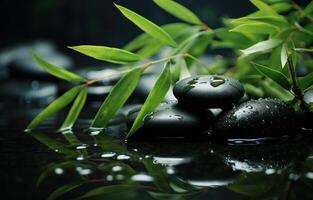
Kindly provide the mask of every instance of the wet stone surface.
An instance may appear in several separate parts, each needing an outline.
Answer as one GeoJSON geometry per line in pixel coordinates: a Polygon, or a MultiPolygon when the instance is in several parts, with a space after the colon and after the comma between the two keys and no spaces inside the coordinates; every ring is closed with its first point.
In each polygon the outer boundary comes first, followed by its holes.
{"type": "Polygon", "coordinates": [[[244,89],[240,82],[234,79],[228,77],[215,75],[202,75],[204,76],[199,76],[187,78],[177,82],[173,89],[174,95],[178,99],[179,103],[186,107],[201,108],[224,108],[231,107],[233,104],[238,102],[244,95],[244,89]]]}
{"type": "MultiPolygon", "coordinates": [[[[205,134],[205,132],[211,124],[208,119],[206,120],[207,117],[205,112],[201,113],[195,113],[189,112],[178,107],[176,102],[172,102],[170,103],[163,103],[155,112],[150,114],[145,117],[143,126],[139,129],[135,136],[135,138],[141,137],[149,139],[164,137],[196,137],[205,134]]],[[[129,127],[131,126],[139,112],[138,108],[129,113],[128,120],[129,127]]]]}
{"type": "Polygon", "coordinates": [[[254,139],[268,137],[277,137],[285,135],[292,135],[295,129],[295,112],[292,106],[288,103],[280,100],[274,99],[260,99],[258,100],[251,100],[243,103],[237,106],[221,115],[214,125],[213,132],[213,136],[217,138],[221,138],[254,139]]]}

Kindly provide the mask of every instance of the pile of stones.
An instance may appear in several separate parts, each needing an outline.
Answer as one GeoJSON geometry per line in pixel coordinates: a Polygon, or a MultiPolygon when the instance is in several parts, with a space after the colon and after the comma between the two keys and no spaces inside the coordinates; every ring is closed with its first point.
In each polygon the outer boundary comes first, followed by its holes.
{"type": "MultiPolygon", "coordinates": [[[[267,99],[250,100],[245,93],[243,85],[239,81],[229,77],[217,75],[202,75],[183,79],[176,83],[173,88],[173,92],[177,100],[163,103],[159,106],[155,112],[145,117],[144,122],[141,128],[134,136],[134,138],[154,139],[155,138],[173,138],[180,137],[195,138],[199,136],[208,136],[219,139],[241,139],[274,138],[293,134],[296,127],[296,121],[295,119],[296,113],[293,107],[287,102],[276,99],[267,99]]],[[[128,125],[131,126],[135,119],[140,109],[137,107],[129,112],[128,117],[128,125]]]]}

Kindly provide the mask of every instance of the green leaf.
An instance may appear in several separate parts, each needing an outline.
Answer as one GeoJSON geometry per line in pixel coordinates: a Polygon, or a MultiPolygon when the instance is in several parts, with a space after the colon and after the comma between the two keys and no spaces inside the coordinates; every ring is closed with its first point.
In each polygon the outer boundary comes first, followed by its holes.
{"type": "Polygon", "coordinates": [[[299,83],[302,90],[304,90],[310,87],[311,85],[312,87],[313,81],[313,72],[310,73],[303,77],[299,78],[299,83]]]}
{"type": "Polygon", "coordinates": [[[70,82],[77,83],[82,83],[86,81],[86,79],[76,74],[69,71],[53,65],[43,60],[35,54],[33,52],[32,55],[33,58],[39,65],[41,67],[50,74],[54,76],[65,80],[70,82]]]}
{"type": "Polygon", "coordinates": [[[257,22],[261,22],[273,25],[277,27],[281,27],[286,26],[288,25],[288,21],[284,18],[282,17],[274,16],[270,15],[272,16],[249,16],[236,19],[232,20],[230,23],[235,26],[247,23],[253,21],[257,22]]]}
{"type": "Polygon", "coordinates": [[[93,197],[106,194],[111,194],[109,195],[115,194],[119,194],[123,192],[128,192],[131,190],[135,190],[139,188],[141,186],[136,185],[132,184],[134,185],[113,185],[98,187],[87,192],[80,197],[78,198],[80,199],[84,199],[93,197]]]}
{"type": "Polygon", "coordinates": [[[92,123],[91,127],[96,128],[104,128],[107,124],[109,121],[120,108],[126,101],[132,93],[134,90],[136,86],[142,72],[142,68],[135,68],[129,72],[120,79],[112,89],[110,93],[105,100],[101,106],[94,119],[92,123]]]}
{"type": "Polygon", "coordinates": [[[232,32],[253,33],[256,34],[270,34],[274,32],[279,30],[278,28],[273,25],[261,22],[249,22],[251,23],[246,23],[238,26],[230,30],[232,32]]]}
{"type": "Polygon", "coordinates": [[[305,8],[303,11],[302,16],[306,16],[311,13],[313,12],[313,1],[311,1],[305,8]]]}
{"type": "Polygon", "coordinates": [[[276,39],[268,39],[270,40],[262,41],[246,49],[242,50],[241,50],[244,55],[247,55],[255,53],[264,51],[269,50],[277,46],[282,43],[282,40],[276,39]]]}
{"type": "Polygon", "coordinates": [[[50,194],[48,198],[46,199],[49,200],[53,200],[57,199],[61,196],[70,191],[73,190],[78,187],[82,185],[82,183],[70,183],[72,184],[67,184],[59,188],[50,194]]]}
{"type": "Polygon", "coordinates": [[[256,69],[262,74],[271,79],[284,88],[289,91],[291,87],[291,85],[288,79],[284,74],[279,71],[272,69],[263,65],[257,63],[253,63],[256,69]]]}
{"type": "Polygon", "coordinates": [[[160,27],[152,22],[143,17],[136,13],[122,6],[115,4],[115,5],[122,13],[122,14],[136,25],[145,32],[153,37],[158,40],[164,43],[170,45],[168,46],[176,47],[177,45],[176,43],[170,35],[160,27]]]}
{"type": "Polygon", "coordinates": [[[149,114],[154,111],[159,105],[162,101],[168,90],[171,84],[171,83],[170,62],[167,62],[164,67],[163,71],[162,72],[158,78],[154,86],[150,92],[146,100],[137,116],[133,125],[127,136],[127,138],[134,134],[140,127],[142,125],[144,118],[147,114],[149,114]]]}
{"type": "Polygon", "coordinates": [[[54,101],[46,108],[37,115],[30,123],[25,131],[30,131],[30,130],[35,128],[39,125],[46,119],[58,111],[62,109],[68,105],[70,103],[71,103],[76,96],[79,91],[81,90],[81,86],[76,86],[68,91],[60,97],[58,98],[54,101]]]}
{"type": "Polygon", "coordinates": [[[278,14],[275,10],[265,3],[259,0],[250,0],[250,2],[254,4],[259,10],[264,12],[265,14],[270,15],[278,15],[278,14]]]}
{"type": "Polygon", "coordinates": [[[181,20],[188,22],[192,24],[199,25],[203,24],[199,18],[191,11],[187,8],[176,2],[172,0],[153,0],[157,5],[169,13],[181,20]]]}
{"type": "Polygon", "coordinates": [[[286,64],[288,59],[288,50],[286,44],[283,44],[281,50],[281,66],[283,69],[286,64]]]}
{"type": "Polygon", "coordinates": [[[168,175],[165,171],[163,166],[153,163],[153,161],[148,159],[144,159],[142,162],[147,170],[149,175],[153,177],[154,179],[153,183],[163,192],[173,192],[172,188],[170,186],[170,180],[168,175]]]}
{"type": "MultiPolygon", "coordinates": [[[[146,45],[148,45],[154,41],[160,43],[160,42],[152,37],[148,34],[146,33],[142,33],[127,44],[122,48],[129,51],[133,51],[141,48],[145,46],[146,45]]],[[[189,25],[184,23],[171,23],[169,24],[163,25],[160,27],[164,30],[174,39],[181,35],[184,31],[189,30],[194,28],[189,25]]],[[[164,44],[161,45],[164,46],[164,44]]]]}
{"type": "Polygon", "coordinates": [[[126,64],[136,62],[140,60],[141,58],[140,56],[131,52],[121,49],[103,46],[85,45],[82,45],[78,46],[68,47],[70,48],[81,53],[96,59],[113,63],[120,64],[126,64]]]}
{"type": "Polygon", "coordinates": [[[83,88],[77,96],[76,99],[73,104],[65,120],[60,129],[61,131],[66,129],[70,129],[73,125],[77,119],[86,101],[87,97],[87,88],[83,88]]]}

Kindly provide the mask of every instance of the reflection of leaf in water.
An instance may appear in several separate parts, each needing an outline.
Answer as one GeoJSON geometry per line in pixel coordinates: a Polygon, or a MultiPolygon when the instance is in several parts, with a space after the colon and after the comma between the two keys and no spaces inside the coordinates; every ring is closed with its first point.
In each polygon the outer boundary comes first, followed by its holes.
{"type": "Polygon", "coordinates": [[[198,190],[198,191],[189,192],[174,194],[176,193],[167,193],[155,192],[149,191],[148,193],[154,198],[159,200],[178,199],[188,200],[189,199],[194,199],[198,196],[197,195],[201,194],[202,190],[198,190]]]}
{"type": "Polygon", "coordinates": [[[51,149],[59,153],[67,155],[73,157],[75,157],[79,155],[79,153],[69,148],[69,147],[53,138],[46,136],[48,135],[41,133],[37,132],[35,133],[30,133],[30,135],[31,135],[40,142],[42,143],[51,149]]]}
{"type": "Polygon", "coordinates": [[[115,166],[120,166],[122,169],[123,175],[131,177],[129,176],[136,174],[136,171],[130,166],[122,162],[116,161],[112,161],[109,163],[100,163],[102,164],[98,165],[98,169],[105,172],[111,172],[111,169],[115,166]]]}
{"type": "Polygon", "coordinates": [[[170,188],[169,175],[165,172],[164,167],[159,166],[161,165],[154,164],[152,160],[151,160],[146,159],[142,161],[146,168],[148,172],[148,174],[154,178],[154,183],[160,190],[170,193],[174,192],[173,191],[171,187],[170,188]]]}
{"type": "Polygon", "coordinates": [[[64,194],[75,189],[76,188],[82,185],[84,183],[70,183],[72,184],[67,184],[60,187],[50,194],[50,195],[47,200],[53,200],[58,198],[64,194]]]}
{"type": "Polygon", "coordinates": [[[97,196],[104,195],[121,195],[121,193],[128,193],[131,191],[139,189],[140,187],[139,185],[131,184],[129,185],[110,185],[96,188],[89,191],[82,195],[79,199],[84,199],[97,196]]]}
{"type": "Polygon", "coordinates": [[[45,179],[49,174],[50,173],[55,169],[58,168],[66,168],[74,166],[78,166],[76,165],[81,164],[77,161],[64,161],[66,162],[58,163],[53,163],[49,165],[46,167],[45,168],[45,169],[40,175],[37,181],[36,186],[37,187],[39,187],[45,179]]]}
{"type": "Polygon", "coordinates": [[[94,139],[96,144],[101,147],[103,151],[119,153],[125,152],[126,151],[125,147],[120,144],[117,140],[115,140],[111,137],[107,135],[103,134],[100,134],[94,137],[94,139]]]}
{"type": "Polygon", "coordinates": [[[263,173],[242,173],[240,177],[236,182],[232,183],[227,186],[228,188],[229,189],[237,193],[238,193],[251,197],[261,197],[259,196],[267,197],[270,195],[277,193],[276,189],[279,189],[275,187],[280,182],[279,187],[280,189],[284,187],[283,183],[279,180],[279,176],[275,175],[267,175],[263,173]]]}

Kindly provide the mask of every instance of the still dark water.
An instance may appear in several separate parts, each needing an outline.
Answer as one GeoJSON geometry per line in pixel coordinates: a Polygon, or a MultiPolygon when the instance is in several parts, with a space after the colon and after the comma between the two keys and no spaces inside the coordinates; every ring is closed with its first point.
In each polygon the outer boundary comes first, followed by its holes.
{"type": "Polygon", "coordinates": [[[126,128],[125,123],[125,117],[122,112],[113,120],[108,128],[102,132],[86,130],[97,106],[91,104],[87,105],[75,129],[71,132],[59,133],[55,132],[56,128],[62,121],[65,113],[61,113],[52,119],[45,122],[43,126],[34,133],[24,133],[23,129],[40,109],[36,106],[18,107],[11,102],[0,102],[0,136],[1,148],[0,152],[1,194],[5,199],[131,199],[277,199],[313,199],[313,143],[312,132],[308,131],[298,137],[269,144],[251,145],[214,144],[207,139],[189,140],[161,140],[148,142],[134,141],[124,142],[126,128]]]}

